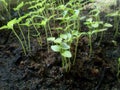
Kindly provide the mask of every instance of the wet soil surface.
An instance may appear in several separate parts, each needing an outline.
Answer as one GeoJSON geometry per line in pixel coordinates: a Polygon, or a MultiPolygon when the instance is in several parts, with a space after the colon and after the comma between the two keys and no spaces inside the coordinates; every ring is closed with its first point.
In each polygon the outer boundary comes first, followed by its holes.
{"type": "Polygon", "coordinates": [[[4,32],[1,32],[0,35],[0,64],[0,90],[120,90],[120,85],[118,77],[116,76],[117,72],[117,66],[118,62],[117,59],[119,58],[120,54],[120,46],[119,48],[120,41],[119,43],[120,38],[116,38],[117,44],[118,42],[117,46],[114,45],[111,40],[105,40],[104,38],[100,45],[97,45],[98,41],[96,39],[93,43],[93,54],[91,58],[89,58],[89,53],[88,55],[89,50],[87,41],[88,37],[82,37],[78,46],[77,57],[76,62],[75,64],[71,66],[71,70],[69,72],[65,72],[65,71],[61,66],[61,58],[59,54],[51,51],[47,51],[46,45],[43,45],[42,49],[38,44],[37,46],[37,41],[34,39],[31,44],[32,44],[32,52],[25,56],[23,53],[21,48],[19,44],[13,36],[5,43],[3,43],[6,39],[4,32]]]}

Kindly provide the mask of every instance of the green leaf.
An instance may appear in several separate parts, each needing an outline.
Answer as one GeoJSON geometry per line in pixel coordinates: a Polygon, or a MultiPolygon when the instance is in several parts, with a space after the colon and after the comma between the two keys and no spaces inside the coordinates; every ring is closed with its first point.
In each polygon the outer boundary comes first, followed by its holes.
{"type": "Polygon", "coordinates": [[[89,22],[93,22],[91,21],[94,19],[90,18],[85,21],[89,22]]]}
{"type": "Polygon", "coordinates": [[[54,52],[60,52],[61,50],[61,49],[60,45],[52,45],[51,48],[54,52]]]}
{"type": "Polygon", "coordinates": [[[55,39],[55,37],[51,37],[47,38],[47,41],[54,41],[55,39]]]}
{"type": "Polygon", "coordinates": [[[94,23],[92,23],[92,27],[96,28],[100,25],[96,22],[94,23]]]}
{"type": "Polygon", "coordinates": [[[72,33],[72,35],[77,36],[79,36],[79,32],[77,30],[73,30],[72,33]]]}
{"type": "Polygon", "coordinates": [[[86,17],[87,16],[82,16],[81,15],[80,20],[84,20],[86,17]]]}
{"type": "Polygon", "coordinates": [[[70,49],[70,46],[66,43],[62,42],[64,43],[61,43],[61,48],[64,49],[70,49]]]}
{"type": "Polygon", "coordinates": [[[12,20],[7,23],[8,30],[9,29],[13,29],[13,25],[17,23],[17,22],[16,18],[12,20]]]}
{"type": "Polygon", "coordinates": [[[22,25],[27,26],[27,27],[31,26],[30,22],[30,18],[27,18],[25,23],[19,24],[22,25]]]}
{"type": "Polygon", "coordinates": [[[71,39],[72,38],[72,34],[70,33],[66,33],[68,39],[71,39]]]}
{"type": "Polygon", "coordinates": [[[17,23],[16,18],[12,20],[7,23],[8,24],[1,27],[0,28],[1,29],[13,29],[13,25],[15,24],[16,21],[17,23]]]}
{"type": "Polygon", "coordinates": [[[18,22],[17,23],[21,22],[22,20],[26,18],[30,15],[31,15],[31,13],[27,13],[29,14],[26,14],[22,16],[19,18],[18,17],[18,22]]]}
{"type": "Polygon", "coordinates": [[[63,17],[67,16],[68,12],[66,9],[63,13],[63,17]]]}
{"type": "Polygon", "coordinates": [[[62,42],[62,38],[58,38],[54,40],[54,43],[61,43],[62,42]]]}
{"type": "Polygon", "coordinates": [[[61,53],[61,55],[68,58],[72,57],[72,55],[70,51],[63,51],[65,52],[61,53]]]}
{"type": "Polygon", "coordinates": [[[71,33],[66,33],[67,37],[68,38],[64,41],[67,42],[71,42],[73,38],[71,33]]]}
{"type": "Polygon", "coordinates": [[[57,30],[63,30],[63,28],[61,27],[57,27],[53,29],[57,30]]]}
{"type": "Polygon", "coordinates": [[[24,4],[22,1],[16,8],[13,9],[16,11],[20,10],[20,8],[22,8],[24,4]]]}
{"type": "Polygon", "coordinates": [[[65,5],[60,5],[55,9],[60,10],[65,10],[66,6],[65,8],[65,5]]]}
{"type": "Polygon", "coordinates": [[[105,22],[104,27],[112,27],[112,25],[108,23],[106,23],[105,22]]]}
{"type": "Polygon", "coordinates": [[[79,10],[75,10],[75,16],[78,17],[80,12],[79,10]]]}
{"type": "Polygon", "coordinates": [[[106,31],[108,29],[104,28],[106,29],[101,29],[92,31],[91,35],[92,34],[100,32],[106,31]]]}
{"type": "Polygon", "coordinates": [[[45,21],[47,20],[42,20],[41,25],[45,26],[47,22],[45,21]]]}
{"type": "Polygon", "coordinates": [[[93,17],[94,16],[98,16],[100,14],[100,10],[97,8],[92,10],[91,9],[90,14],[94,13],[93,17]]]}
{"type": "Polygon", "coordinates": [[[9,28],[5,25],[1,27],[0,26],[0,30],[9,28]]]}
{"type": "MultiPolygon", "coordinates": [[[[45,2],[40,2],[42,3],[36,3],[35,5],[31,5],[28,9],[34,9],[38,7],[42,7],[44,3],[45,2]]],[[[46,0],[44,0],[44,1],[45,1],[46,0]]]]}
{"type": "Polygon", "coordinates": [[[91,2],[95,2],[95,0],[88,0],[91,2]]]}
{"type": "Polygon", "coordinates": [[[60,34],[60,38],[67,39],[67,35],[65,34],[60,34]]]}

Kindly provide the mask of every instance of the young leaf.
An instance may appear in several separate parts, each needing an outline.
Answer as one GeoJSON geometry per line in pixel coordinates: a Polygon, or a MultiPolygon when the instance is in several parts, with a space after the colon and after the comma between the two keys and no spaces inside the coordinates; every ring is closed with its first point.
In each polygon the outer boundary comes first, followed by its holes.
{"type": "Polygon", "coordinates": [[[13,25],[17,23],[17,19],[16,18],[12,20],[7,23],[8,28],[11,29],[13,28],[13,25]]]}
{"type": "Polygon", "coordinates": [[[0,26],[0,30],[9,28],[5,25],[1,27],[0,26]]]}
{"type": "Polygon", "coordinates": [[[108,23],[106,23],[105,22],[104,27],[112,27],[112,25],[108,23]]]}
{"type": "Polygon", "coordinates": [[[75,10],[75,16],[78,17],[80,12],[79,10],[75,10]]]}
{"type": "Polygon", "coordinates": [[[16,11],[17,11],[21,8],[23,7],[24,3],[22,2],[15,8],[13,9],[16,11]]]}
{"type": "Polygon", "coordinates": [[[65,5],[60,5],[55,9],[60,10],[65,10],[66,6],[65,8],[65,5]]]}
{"type": "Polygon", "coordinates": [[[73,30],[72,33],[72,35],[77,36],[79,36],[79,32],[77,30],[73,30]]]}
{"type": "Polygon", "coordinates": [[[51,37],[47,38],[47,41],[54,41],[55,39],[55,37],[51,37]]]}
{"type": "Polygon", "coordinates": [[[106,31],[108,29],[104,28],[106,29],[101,29],[92,31],[91,34],[97,33],[100,32],[106,31]]]}
{"type": "Polygon", "coordinates": [[[61,55],[68,58],[72,57],[72,55],[70,51],[63,51],[65,52],[61,53],[61,55]]]}
{"type": "Polygon", "coordinates": [[[21,22],[22,20],[26,18],[30,15],[31,15],[31,13],[27,13],[29,14],[26,14],[22,16],[20,18],[19,17],[17,21],[19,21],[17,23],[21,22]]]}
{"type": "Polygon", "coordinates": [[[48,19],[45,19],[41,21],[41,25],[44,26],[46,26],[47,20],[48,19]]]}
{"type": "Polygon", "coordinates": [[[53,45],[52,44],[51,49],[56,52],[60,52],[61,50],[61,49],[60,45],[53,45]]]}
{"type": "Polygon", "coordinates": [[[63,42],[61,45],[61,48],[64,49],[70,49],[70,46],[66,43],[63,42]]]}
{"type": "Polygon", "coordinates": [[[13,25],[17,23],[17,22],[16,18],[12,20],[7,23],[8,24],[1,27],[0,26],[0,30],[3,29],[13,29],[13,25]]]}
{"type": "Polygon", "coordinates": [[[91,21],[94,19],[90,18],[85,21],[89,22],[93,22],[91,21]]]}
{"type": "Polygon", "coordinates": [[[62,42],[62,38],[58,38],[54,40],[54,43],[61,43],[62,42]]]}
{"type": "Polygon", "coordinates": [[[92,24],[92,27],[96,28],[100,25],[96,22],[92,24]]]}
{"type": "Polygon", "coordinates": [[[72,34],[70,33],[66,33],[68,39],[71,39],[72,38],[72,34]]]}
{"type": "Polygon", "coordinates": [[[67,39],[67,35],[65,34],[60,34],[60,38],[67,39]]]}

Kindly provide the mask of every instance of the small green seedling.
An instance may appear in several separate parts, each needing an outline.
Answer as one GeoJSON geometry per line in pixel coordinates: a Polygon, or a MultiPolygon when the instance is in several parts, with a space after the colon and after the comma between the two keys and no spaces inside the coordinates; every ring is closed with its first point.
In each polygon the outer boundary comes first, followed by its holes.
{"type": "Polygon", "coordinates": [[[115,32],[114,37],[115,39],[118,34],[119,36],[119,28],[120,16],[120,10],[118,10],[113,13],[108,14],[107,16],[110,17],[114,17],[114,26],[115,32]]]}
{"type": "MultiPolygon", "coordinates": [[[[64,38],[64,39],[68,37],[65,37],[61,38],[63,37],[56,38],[55,40],[55,37],[51,37],[46,40],[51,41],[55,43],[55,45],[52,45],[51,48],[54,52],[59,52],[61,54],[62,58],[62,67],[66,68],[66,72],[68,69],[69,67],[70,69],[70,63],[68,62],[69,58],[73,57],[72,56],[71,52],[70,51],[70,44],[69,46],[66,42],[65,43],[63,39],[64,38]],[[68,57],[68,61],[67,59],[68,57]]],[[[62,34],[62,36],[63,36],[63,35],[62,34]]]]}
{"type": "Polygon", "coordinates": [[[8,24],[1,27],[0,26],[0,30],[7,29],[11,29],[12,31],[18,39],[22,46],[23,50],[26,56],[26,50],[23,43],[21,39],[18,35],[14,29],[14,25],[18,23],[18,21],[15,17],[15,19],[13,19],[7,23],[8,24]]]}
{"type": "MultiPolygon", "coordinates": [[[[89,20],[88,18],[84,24],[87,25],[87,26],[89,30],[87,33],[87,34],[89,38],[90,54],[88,55],[91,56],[92,52],[92,35],[94,34],[98,35],[96,34],[100,32],[106,31],[108,27],[112,27],[112,25],[108,23],[105,23],[105,24],[101,21],[93,21],[93,18],[89,18],[89,20]],[[99,29],[100,25],[104,25],[103,26],[102,30],[100,27],[99,29]]],[[[102,37],[101,36],[101,38],[102,38],[102,37]]]]}
{"type": "MultiPolygon", "coordinates": [[[[70,69],[70,63],[69,59],[72,57],[71,50],[70,52],[71,45],[74,41],[75,40],[79,38],[80,37],[80,33],[78,31],[74,30],[70,32],[66,32],[65,34],[60,34],[60,36],[59,37],[55,39],[55,37],[50,37],[46,40],[54,42],[55,45],[51,45],[51,49],[55,52],[59,52],[61,54],[62,58],[62,66],[65,67],[66,65],[69,66],[70,69]],[[69,62],[67,62],[67,58],[68,60],[69,62]]],[[[77,50],[77,44],[76,47],[75,54],[77,50]]],[[[74,58],[75,60],[76,57],[76,53],[74,58]]],[[[68,68],[69,67],[66,67],[66,71],[68,68]]],[[[79,42],[75,43],[78,44],[78,43],[79,42]]]]}

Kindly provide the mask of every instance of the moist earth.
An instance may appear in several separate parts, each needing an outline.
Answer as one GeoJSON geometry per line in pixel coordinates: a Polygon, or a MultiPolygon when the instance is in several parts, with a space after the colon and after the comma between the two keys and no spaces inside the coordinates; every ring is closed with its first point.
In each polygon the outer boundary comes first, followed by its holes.
{"type": "Polygon", "coordinates": [[[37,43],[36,39],[32,39],[31,43],[32,45],[32,51],[27,54],[29,55],[24,55],[24,54],[18,41],[11,34],[7,41],[6,40],[6,36],[3,36],[9,32],[5,32],[1,31],[0,34],[0,86],[0,90],[120,90],[119,76],[118,78],[117,75],[117,71],[118,61],[117,61],[120,55],[120,46],[119,48],[120,41],[120,37],[116,37],[117,46],[113,43],[110,34],[108,36],[108,33],[104,35],[103,39],[100,45],[98,45],[98,39],[94,40],[93,45],[93,54],[89,59],[89,48],[87,43],[88,39],[87,37],[83,37],[80,39],[80,43],[78,45],[78,49],[77,54],[76,61],[74,65],[71,65],[71,69],[67,72],[62,68],[61,63],[61,57],[59,53],[54,53],[51,49],[48,53],[47,47],[45,42],[42,48],[37,43]],[[5,41],[7,42],[5,44],[4,41],[5,41]],[[107,36],[108,38],[105,37],[107,36]]]}

